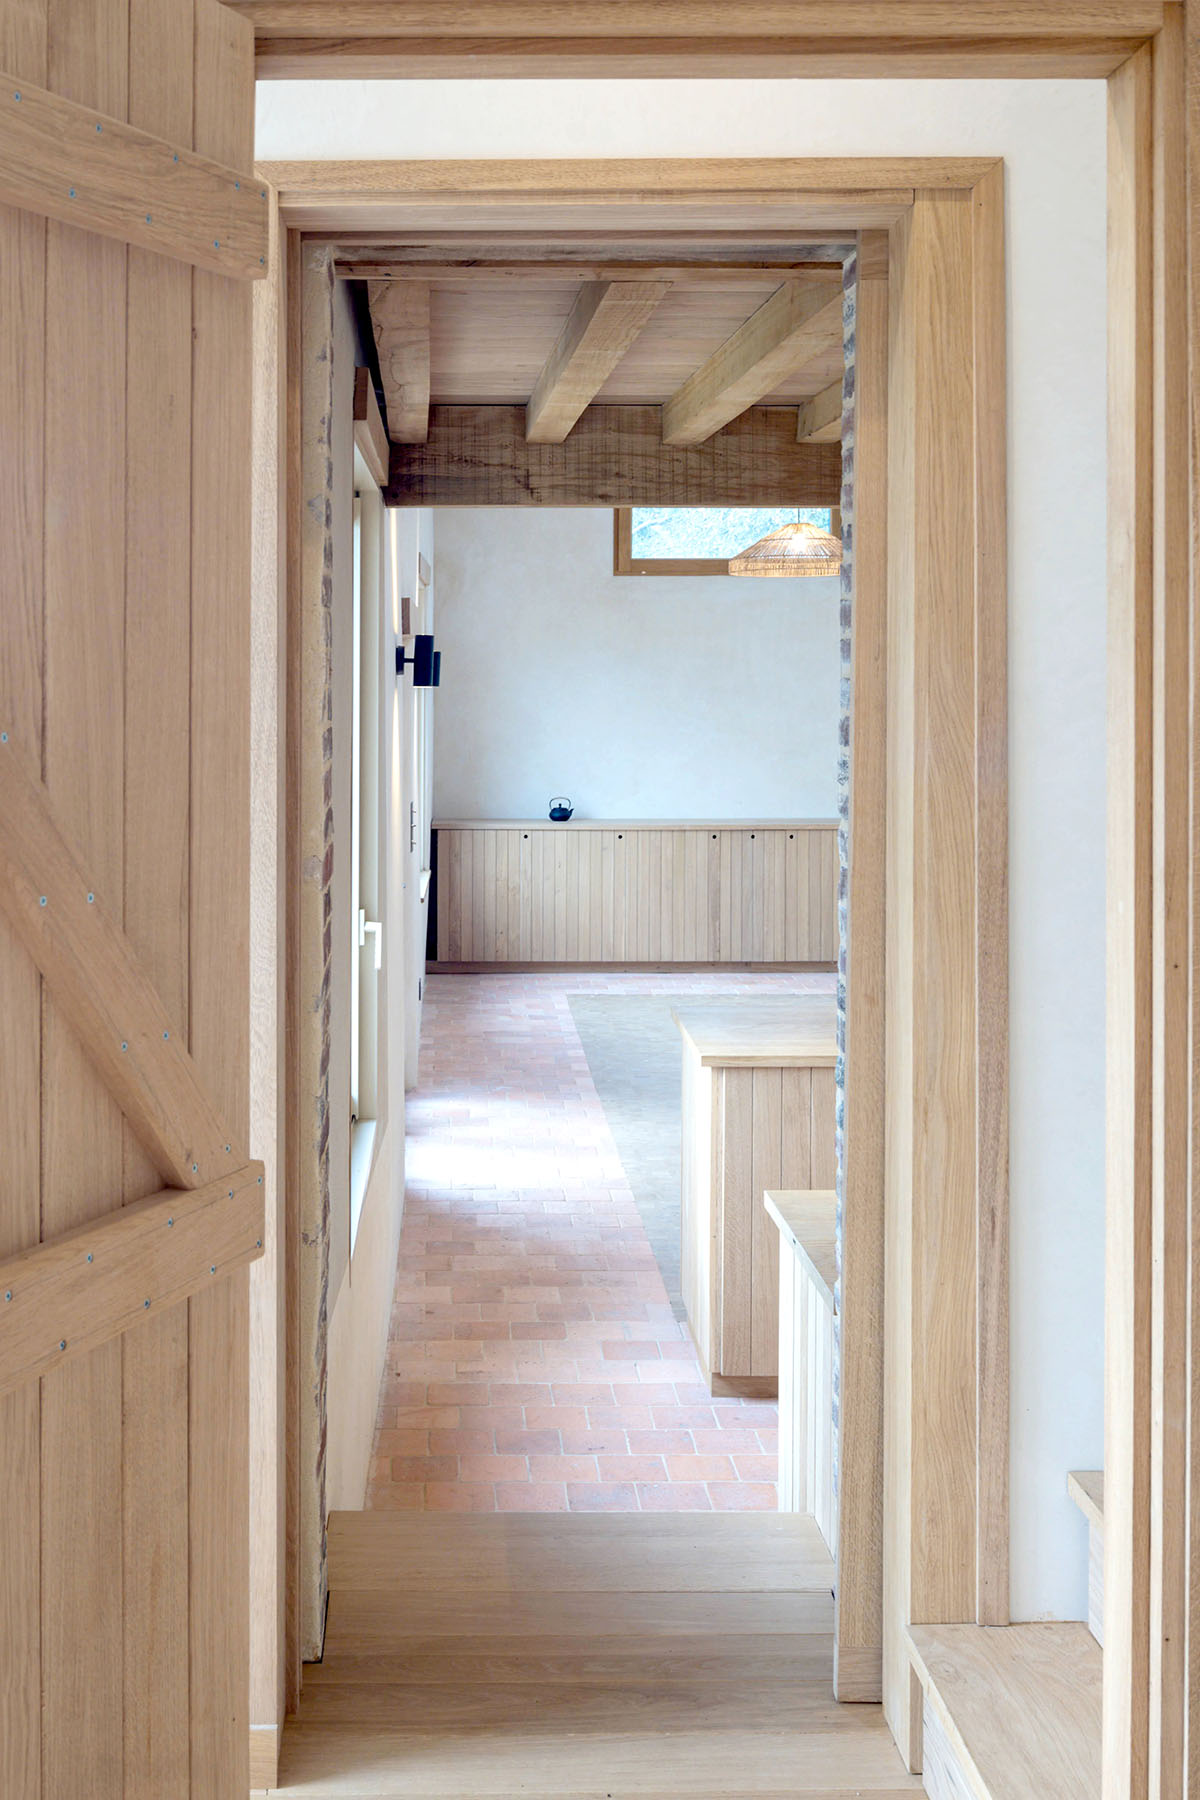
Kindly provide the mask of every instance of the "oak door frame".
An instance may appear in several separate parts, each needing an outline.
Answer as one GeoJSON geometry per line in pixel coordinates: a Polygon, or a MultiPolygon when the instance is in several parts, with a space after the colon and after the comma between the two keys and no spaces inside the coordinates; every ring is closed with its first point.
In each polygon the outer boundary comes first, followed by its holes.
{"type": "Polygon", "coordinates": [[[637,0],[576,0],[568,15],[551,0],[440,0],[422,7],[417,18],[405,0],[338,0],[314,10],[311,0],[229,0],[255,26],[258,78],[637,78],[793,76],[805,78],[1106,78],[1162,28],[1166,6],[1157,0],[999,0],[926,0],[918,10],[900,0],[754,0],[728,16],[702,0],[679,0],[666,12],[656,12],[637,0]]]}
{"type": "MultiPolygon", "coordinates": [[[[997,1623],[1007,1619],[1007,1303],[1005,1254],[976,1257],[977,1236],[1002,1250],[1007,1240],[1007,909],[973,902],[979,881],[1004,889],[1006,879],[1004,306],[1001,165],[991,158],[713,162],[266,165],[299,261],[300,233],[346,242],[346,230],[453,229],[495,219],[619,231],[640,214],[717,230],[766,206],[802,231],[859,233],[867,297],[860,333],[859,462],[856,481],[856,645],[850,836],[850,929],[854,944],[848,998],[847,1194],[842,1285],[843,1482],[857,1497],[839,1534],[836,1691],[843,1699],[880,1699],[883,1688],[884,1357],[877,1329],[884,1302],[885,1041],[884,846],[887,830],[886,663],[890,538],[893,569],[917,570],[920,524],[942,478],[956,482],[952,499],[980,544],[958,589],[943,576],[932,586],[956,612],[965,693],[981,690],[992,705],[964,720],[973,746],[966,766],[984,771],[992,863],[976,865],[976,780],[960,796],[970,829],[942,844],[943,866],[927,890],[970,894],[955,943],[954,992],[961,974],[973,996],[969,1051],[957,1073],[964,1089],[942,1109],[941,1122],[971,1174],[958,1190],[962,1280],[977,1300],[968,1317],[990,1321],[992,1383],[984,1396],[975,1377],[975,1344],[946,1376],[954,1393],[919,1392],[936,1441],[891,1473],[907,1519],[921,1519],[924,1501],[912,1489],[913,1469],[947,1468],[961,1451],[958,1477],[971,1505],[955,1522],[954,1568],[969,1570],[957,1618],[997,1623]],[[907,275],[923,270],[928,294],[947,294],[958,315],[924,327],[920,376],[900,390],[888,365],[888,231],[893,259],[902,245],[907,275]],[[936,469],[937,432],[916,437],[917,418],[949,418],[930,385],[944,374],[937,343],[953,346],[963,406],[954,417],[954,453],[936,469]],[[991,1072],[990,1137],[982,1148],[976,1138],[978,1056],[991,1072]],[[942,1421],[961,1416],[962,1369],[969,1370],[970,1443],[945,1443],[942,1421]],[[888,478],[889,450],[907,485],[888,478]],[[988,1506],[976,1514],[978,1469],[988,1506]],[[980,682],[976,656],[988,659],[989,680],[980,682]],[[957,280],[941,280],[940,264],[953,265],[957,280]]],[[[892,1638],[912,1619],[936,1618],[939,1602],[904,1588],[892,1638]]],[[[930,942],[914,988],[925,994],[950,993],[930,942]]],[[[906,717],[929,690],[935,670],[921,663],[919,684],[905,699],[906,717]]],[[[908,1395],[924,1361],[898,1343],[908,1395]]],[[[907,1716],[907,1664],[888,1709],[898,1721],[907,1716]]],[[[916,1148],[929,1160],[942,1152],[917,1133],[916,1148]]],[[[927,615],[926,649],[945,636],[927,615]]],[[[930,779],[945,782],[931,738],[930,779]]],[[[912,1047],[896,1040],[890,1055],[904,1061],[912,1047]]],[[[301,568],[294,535],[290,568],[301,568]]]]}

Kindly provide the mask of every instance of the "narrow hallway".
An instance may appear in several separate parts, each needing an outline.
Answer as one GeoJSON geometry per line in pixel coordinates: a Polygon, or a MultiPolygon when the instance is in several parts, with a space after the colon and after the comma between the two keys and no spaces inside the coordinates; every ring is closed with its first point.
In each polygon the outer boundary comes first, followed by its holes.
{"type": "MultiPolygon", "coordinates": [[[[662,973],[433,975],[427,986],[419,1087],[409,1097],[407,1195],[386,1370],[378,1414],[367,1507],[414,1511],[771,1511],[777,1507],[777,1418],[774,1404],[711,1397],[655,1256],[640,1202],[664,1259],[664,1155],[651,1165],[637,1146],[678,1131],[678,1077],[656,1064],[646,1075],[647,1115],[634,1121],[621,1114],[625,1168],[572,1015],[571,997],[609,996],[631,1000],[628,1055],[635,1058],[647,999],[680,997],[831,991],[831,974],[662,973]],[[662,1102],[665,1078],[674,1081],[673,1111],[662,1102]]],[[[619,1008],[605,1033],[608,1059],[620,1045],[619,1008]]]]}

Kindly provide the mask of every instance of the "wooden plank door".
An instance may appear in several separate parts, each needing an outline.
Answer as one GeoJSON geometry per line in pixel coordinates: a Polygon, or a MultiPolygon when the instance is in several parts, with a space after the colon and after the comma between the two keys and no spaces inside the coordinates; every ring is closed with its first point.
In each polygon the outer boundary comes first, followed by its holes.
{"type": "Polygon", "coordinates": [[[253,49],[249,27],[210,0],[0,0],[0,270],[0,494],[7,548],[0,566],[0,1060],[0,1521],[0,1791],[7,1800],[234,1795],[248,1788],[248,1269],[263,1241],[263,1170],[248,1160],[250,282],[265,267],[267,202],[253,179],[253,49]]]}

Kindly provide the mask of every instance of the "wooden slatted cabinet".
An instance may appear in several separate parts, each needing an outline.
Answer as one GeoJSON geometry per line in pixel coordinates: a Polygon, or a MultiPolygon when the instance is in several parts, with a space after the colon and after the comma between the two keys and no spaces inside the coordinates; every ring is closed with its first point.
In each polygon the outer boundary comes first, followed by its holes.
{"type": "Polygon", "coordinates": [[[779,1237],[762,1204],[767,1189],[832,1189],[836,1176],[835,1107],[835,1001],[831,994],[738,999],[689,1005],[674,1013],[683,1041],[682,1107],[682,1292],[690,1328],[711,1391],[771,1397],[778,1387],[779,1237]]]}
{"type": "Polygon", "coordinates": [[[837,953],[837,822],[573,821],[563,823],[516,821],[444,821],[437,824],[437,957],[440,964],[755,963],[834,965],[837,953]]]}

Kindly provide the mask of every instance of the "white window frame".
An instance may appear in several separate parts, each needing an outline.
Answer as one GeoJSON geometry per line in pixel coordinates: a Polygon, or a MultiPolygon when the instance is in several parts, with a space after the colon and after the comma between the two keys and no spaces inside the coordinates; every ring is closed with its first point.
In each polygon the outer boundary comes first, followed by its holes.
{"type": "Polygon", "coordinates": [[[357,451],[355,461],[351,764],[351,903],[348,923],[351,949],[350,1064],[350,1247],[353,1251],[375,1153],[380,1123],[380,1040],[384,1014],[383,958],[386,951],[383,930],[384,873],[380,797],[381,761],[380,722],[382,607],[385,524],[382,497],[357,451]]]}

